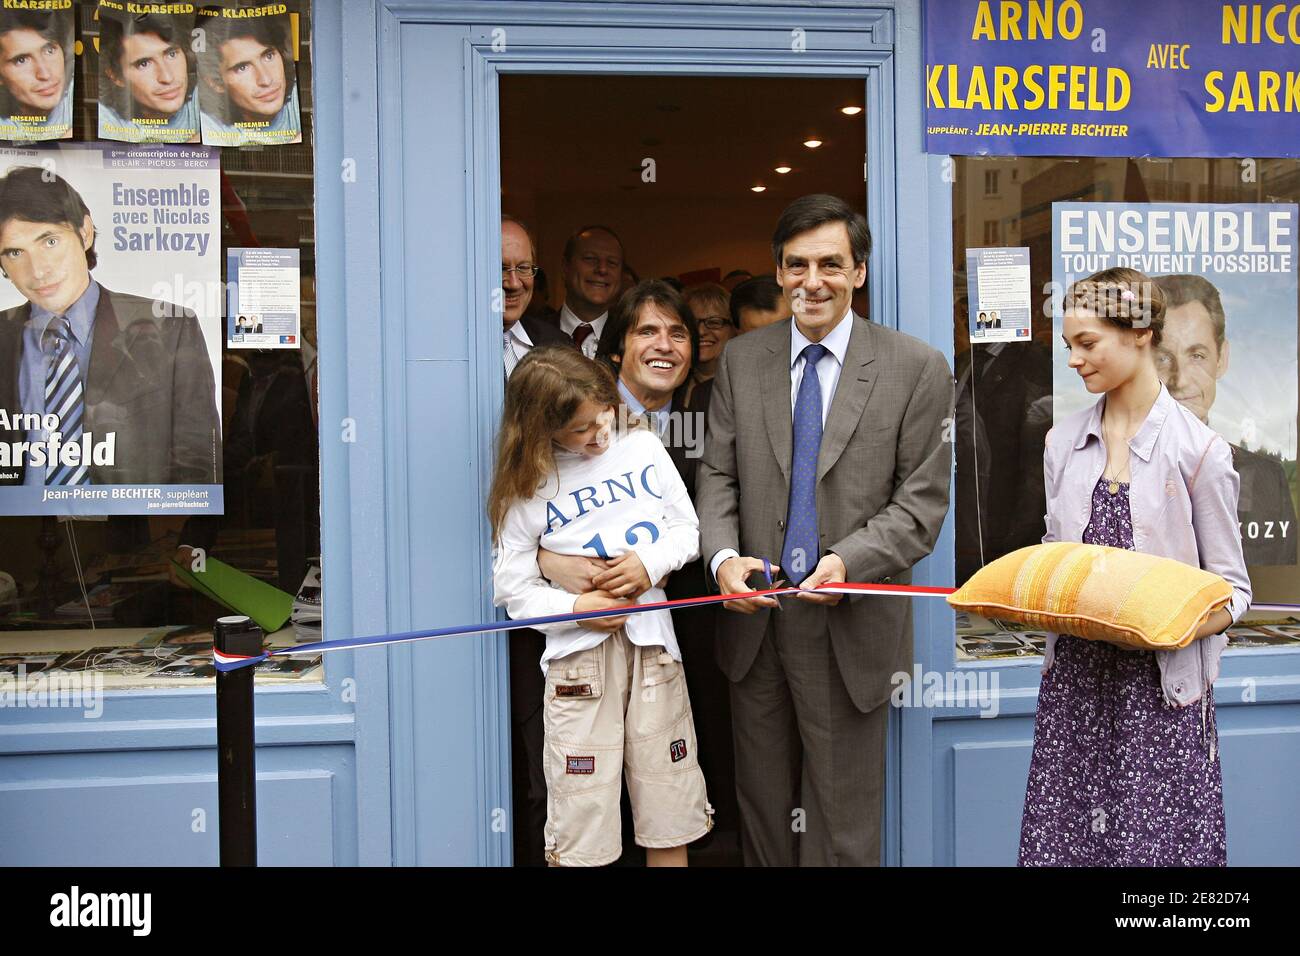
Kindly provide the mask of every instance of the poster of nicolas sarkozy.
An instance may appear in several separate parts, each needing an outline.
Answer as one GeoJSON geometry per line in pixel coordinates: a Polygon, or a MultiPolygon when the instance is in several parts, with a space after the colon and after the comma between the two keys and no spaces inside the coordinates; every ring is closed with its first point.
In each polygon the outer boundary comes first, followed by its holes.
{"type": "Polygon", "coordinates": [[[219,373],[221,331],[219,269],[219,162],[216,150],[201,146],[142,146],[99,142],[0,150],[0,514],[219,514],[223,512],[219,373]]]}

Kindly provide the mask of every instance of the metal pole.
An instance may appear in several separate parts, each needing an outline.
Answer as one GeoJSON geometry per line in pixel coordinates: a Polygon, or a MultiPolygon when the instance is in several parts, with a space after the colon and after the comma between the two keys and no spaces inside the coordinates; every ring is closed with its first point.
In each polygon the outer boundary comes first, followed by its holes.
{"type": "MultiPolygon", "coordinates": [[[[220,866],[257,866],[256,841],[254,693],[253,666],[226,672],[218,671],[216,678],[220,866]]],[[[218,618],[214,631],[214,645],[222,653],[246,656],[262,654],[264,634],[261,628],[244,615],[218,618]]]]}

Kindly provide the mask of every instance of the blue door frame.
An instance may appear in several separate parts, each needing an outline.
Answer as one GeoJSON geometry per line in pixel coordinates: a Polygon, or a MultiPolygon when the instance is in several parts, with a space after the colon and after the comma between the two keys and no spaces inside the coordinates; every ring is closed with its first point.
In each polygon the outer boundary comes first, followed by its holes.
{"type": "MultiPolygon", "coordinates": [[[[337,53],[342,75],[317,98],[319,274],[324,277],[320,324],[346,330],[345,342],[331,352],[335,366],[322,368],[322,422],[355,421],[358,438],[324,463],[349,499],[353,628],[398,630],[491,617],[489,534],[482,513],[501,398],[498,317],[490,307],[499,247],[500,186],[498,80],[503,73],[664,74],[859,77],[866,86],[868,218],[877,241],[869,272],[873,314],[951,353],[949,326],[931,328],[935,294],[950,295],[945,283],[929,281],[931,257],[945,270],[949,252],[931,231],[899,230],[898,222],[926,222],[938,168],[921,154],[919,11],[918,4],[640,2],[429,2],[425,0],[344,0],[339,9],[316,9],[318,63],[337,53]],[[332,372],[348,387],[330,396],[332,372]]],[[[509,727],[505,640],[466,639],[375,651],[387,656],[393,858],[395,863],[509,863],[509,727]]],[[[891,727],[885,861],[903,862],[905,837],[900,809],[906,781],[909,713],[891,727]]],[[[918,569],[917,581],[938,583],[951,563],[950,528],[938,552],[918,569]]],[[[924,628],[942,625],[932,610],[917,608],[918,648],[924,628]]]]}

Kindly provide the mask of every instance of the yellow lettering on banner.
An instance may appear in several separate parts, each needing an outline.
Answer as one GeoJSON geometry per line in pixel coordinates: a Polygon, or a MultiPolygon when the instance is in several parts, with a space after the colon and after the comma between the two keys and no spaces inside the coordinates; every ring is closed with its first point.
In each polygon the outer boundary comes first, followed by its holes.
{"type": "Polygon", "coordinates": [[[1286,43],[1286,38],[1277,32],[1274,24],[1277,16],[1285,10],[1284,5],[1278,4],[1273,7],[1269,10],[1265,24],[1266,33],[1271,40],[1276,43],[1281,44],[1286,43]]]}
{"type": "Polygon", "coordinates": [[[1121,111],[1128,105],[1131,94],[1131,84],[1127,74],[1123,69],[1112,68],[1108,70],[1107,85],[1107,104],[1105,108],[1109,111],[1121,111]],[[1118,93],[1116,87],[1120,88],[1118,93]]]}
{"type": "MultiPolygon", "coordinates": [[[[1262,70],[1254,74],[1244,71],[1236,71],[1232,77],[1231,90],[1226,100],[1227,112],[1280,112],[1291,113],[1300,112],[1300,72],[1292,71],[1281,72],[1262,70]]],[[[1207,113],[1221,112],[1225,107],[1225,98],[1220,85],[1226,80],[1222,71],[1212,71],[1206,75],[1205,88],[1210,97],[1203,107],[1207,113]]]]}
{"type": "Polygon", "coordinates": [[[1084,77],[1088,70],[1083,65],[1070,65],[1069,70],[1069,109],[1082,111],[1084,109],[1083,94],[1084,77]]]}
{"type": "Polygon", "coordinates": [[[1259,75],[1259,109],[1263,112],[1271,111],[1276,112],[1280,111],[1277,94],[1281,86],[1281,77],[1279,73],[1272,71],[1261,71],[1259,75]]]}
{"type": "Polygon", "coordinates": [[[1023,75],[1024,87],[1032,91],[1030,96],[1024,100],[1024,110],[1034,110],[1040,108],[1045,100],[1045,92],[1038,79],[1043,73],[1043,66],[1035,64],[1025,68],[1023,75]]]}
{"type": "Polygon", "coordinates": [[[958,92],[958,71],[955,65],[949,65],[948,70],[948,100],[949,108],[956,109],[961,109],[965,108],[965,103],[961,98],[958,92]]]}
{"type": "Polygon", "coordinates": [[[1223,79],[1223,72],[1216,70],[1207,73],[1204,83],[1207,92],[1211,97],[1210,101],[1205,104],[1205,112],[1214,113],[1222,110],[1224,102],[1224,97],[1218,85],[1223,79]]]}
{"type": "MultiPolygon", "coordinates": [[[[1231,5],[1224,4],[1222,8],[1222,44],[1246,42],[1246,8],[1243,4],[1235,10],[1231,5]]],[[[1209,79],[1207,75],[1207,86],[1209,79]]]]}
{"type": "Polygon", "coordinates": [[[1014,92],[1018,83],[1017,73],[1014,68],[1006,66],[994,66],[994,87],[995,109],[999,110],[1006,109],[1016,110],[1018,108],[1014,92]]]}
{"type": "Polygon", "coordinates": [[[988,0],[980,0],[976,14],[972,36],[972,40],[984,39],[995,40],[996,36],[994,31],[992,15],[989,7],[988,0]]]}
{"type": "Polygon", "coordinates": [[[927,80],[927,97],[930,105],[939,108],[944,108],[944,104],[939,87],[939,79],[944,69],[942,65],[937,65],[930,68],[927,80]]]}
{"type": "Polygon", "coordinates": [[[1293,43],[1300,44],[1300,3],[1289,7],[1284,3],[1276,3],[1265,8],[1265,4],[1222,5],[1222,43],[1258,44],[1267,40],[1277,44],[1293,43]],[[1285,15],[1286,22],[1285,33],[1278,25],[1285,15]]]}
{"type": "Polygon", "coordinates": [[[976,64],[973,68],[968,86],[966,104],[968,109],[978,106],[988,110],[991,106],[987,85],[982,66],[976,64]]]}
{"type": "Polygon", "coordinates": [[[1091,66],[1059,64],[1030,64],[1021,72],[1012,66],[998,65],[987,68],[978,64],[971,66],[966,75],[956,63],[928,66],[926,80],[927,102],[932,108],[962,110],[1012,109],[1030,111],[1041,108],[1117,112],[1127,107],[1131,94],[1131,81],[1126,71],[1120,68],[1091,66]],[[993,70],[991,80],[987,69],[993,70]]]}
{"type": "Polygon", "coordinates": [[[1009,39],[1022,40],[1023,38],[1020,31],[1019,22],[1022,12],[1019,3],[1014,0],[1002,0],[1001,7],[1000,39],[1005,41],[1009,39]]]}
{"type": "Polygon", "coordinates": [[[1036,2],[1031,2],[1029,7],[1028,28],[1028,35],[1030,39],[1041,38],[1050,39],[1052,35],[1051,2],[1044,4],[1036,2]]]}
{"type": "Polygon", "coordinates": [[[1228,112],[1235,112],[1239,107],[1246,111],[1254,112],[1254,107],[1249,80],[1243,71],[1238,71],[1235,76],[1228,106],[1228,112]]]}
{"type": "Polygon", "coordinates": [[[1083,11],[1077,0],[1067,0],[1060,6],[1058,30],[1063,38],[1073,40],[1079,36],[1083,27],[1083,11]],[[1073,28],[1066,26],[1067,13],[1073,13],[1073,28]]]}

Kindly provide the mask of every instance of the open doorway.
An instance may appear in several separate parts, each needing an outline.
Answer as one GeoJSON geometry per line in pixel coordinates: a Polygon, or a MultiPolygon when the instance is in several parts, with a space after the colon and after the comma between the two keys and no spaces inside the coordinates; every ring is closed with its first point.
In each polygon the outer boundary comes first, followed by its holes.
{"type": "MultiPolygon", "coordinates": [[[[617,233],[625,272],[620,281],[667,277],[687,288],[717,283],[728,296],[741,280],[774,272],[770,240],[780,212],[795,198],[811,193],[833,193],[865,212],[865,87],[862,79],[545,75],[500,76],[501,211],[526,224],[535,242],[535,263],[540,266],[527,315],[558,327],[567,294],[561,262],[566,241],[581,228],[598,223],[617,233]]],[[[712,613],[694,610],[674,616],[697,732],[700,762],[715,811],[713,832],[690,847],[691,865],[740,865],[739,816],[735,795],[728,682],[712,659],[712,613]]],[[[544,639],[515,631],[511,641],[512,753],[516,864],[541,866],[545,791],[540,775],[542,673],[538,665],[544,639]]],[[[636,864],[644,859],[625,824],[623,863],[636,864]]],[[[858,314],[869,315],[865,285],[853,302],[858,314]]]]}

